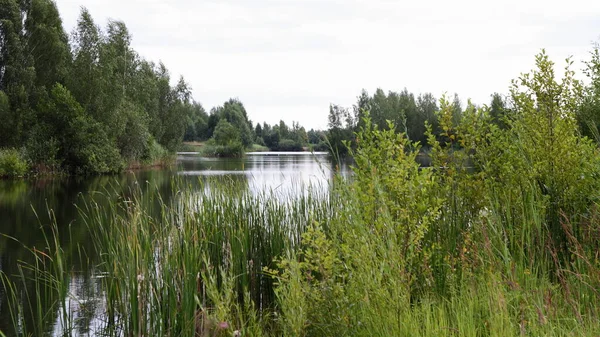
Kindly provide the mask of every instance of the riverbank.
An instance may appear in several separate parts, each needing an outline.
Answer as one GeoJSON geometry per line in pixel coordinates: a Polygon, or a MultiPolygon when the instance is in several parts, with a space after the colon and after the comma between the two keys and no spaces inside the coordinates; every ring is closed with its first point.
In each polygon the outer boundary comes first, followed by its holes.
{"type": "MultiPolygon", "coordinates": [[[[524,151],[544,151],[544,147],[514,147],[502,140],[502,132],[529,132],[531,128],[508,130],[477,130],[457,135],[466,145],[471,138],[485,137],[475,151],[456,151],[440,142],[429,152],[433,165],[425,168],[416,161],[421,150],[400,133],[373,128],[367,119],[364,131],[357,134],[352,180],[332,173],[325,184],[312,184],[290,193],[277,177],[305,173],[300,156],[281,161],[278,156],[261,156],[267,160],[221,160],[231,174],[224,176],[224,170],[206,166],[219,160],[190,156],[181,160],[181,167],[189,171],[162,179],[171,190],[137,182],[115,192],[95,193],[77,208],[85,227],[77,227],[93,245],[82,249],[78,241],[68,250],[60,244],[76,227],[47,226],[43,244],[29,246],[30,259],[19,258],[11,270],[22,273],[2,274],[3,285],[9,294],[5,303],[16,334],[42,335],[49,325],[57,329],[57,335],[70,335],[71,327],[84,324],[96,334],[162,336],[341,336],[595,336],[600,329],[600,266],[597,259],[600,220],[598,158],[597,150],[590,142],[577,145],[580,156],[542,155],[535,157],[537,168],[569,163],[543,177],[548,184],[540,184],[524,151]],[[73,300],[71,286],[76,282],[93,283],[95,298],[73,300]],[[255,190],[253,174],[244,167],[251,162],[268,185],[255,190]],[[85,280],[75,268],[77,261],[89,261],[86,256],[95,256],[85,280]],[[549,195],[544,185],[561,183],[567,180],[575,195],[568,188],[556,189],[563,195],[549,195]],[[95,304],[93,311],[81,305],[70,306],[71,302],[95,304]],[[477,171],[464,167],[470,159],[477,171]],[[75,317],[89,317],[82,322],[75,317]]],[[[558,140],[573,144],[574,133],[558,140]]],[[[452,113],[448,105],[443,105],[443,113],[452,113]]]]}
{"type": "Polygon", "coordinates": [[[223,145],[217,145],[212,142],[208,141],[206,142],[184,142],[179,148],[179,153],[197,153],[206,157],[225,158],[238,158],[242,157],[247,153],[271,152],[274,153],[291,153],[314,152],[322,152],[321,147],[310,146],[285,148],[285,147],[275,149],[271,149],[266,146],[258,144],[253,144],[244,150],[241,144],[223,145]]]}
{"type": "MultiPolygon", "coordinates": [[[[15,149],[0,149],[0,179],[16,179],[34,177],[51,177],[73,175],[83,175],[80,173],[70,173],[61,168],[57,163],[51,165],[45,164],[31,164],[23,153],[15,149]]],[[[118,171],[106,173],[107,174],[114,174],[123,171],[129,171],[172,166],[176,160],[176,153],[169,154],[163,150],[153,155],[155,159],[141,160],[131,160],[122,164],[118,171]]]]}

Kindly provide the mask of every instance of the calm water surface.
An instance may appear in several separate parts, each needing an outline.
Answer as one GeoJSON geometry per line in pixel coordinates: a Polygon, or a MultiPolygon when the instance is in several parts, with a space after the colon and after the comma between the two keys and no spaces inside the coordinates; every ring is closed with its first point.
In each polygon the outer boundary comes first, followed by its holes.
{"type": "MultiPolygon", "coordinates": [[[[196,188],[210,188],[210,177],[220,176],[237,181],[252,194],[267,190],[289,195],[302,193],[307,184],[326,191],[333,174],[331,159],[324,153],[250,153],[242,159],[203,158],[194,153],[180,153],[178,157],[177,166],[170,169],[153,170],[130,172],[115,176],[37,180],[0,181],[0,270],[8,275],[18,274],[18,261],[31,261],[31,254],[25,247],[43,250],[47,245],[45,237],[51,233],[50,226],[54,218],[61,234],[60,243],[66,255],[79,256],[81,250],[85,250],[88,261],[75,261],[69,287],[70,296],[69,305],[74,311],[76,328],[80,335],[94,335],[94,328],[100,324],[96,321],[103,311],[100,290],[97,280],[101,276],[94,274],[91,242],[86,225],[80,215],[78,209],[91,201],[99,193],[106,195],[125,196],[134,188],[139,188],[146,193],[159,193],[165,202],[169,202],[175,193],[173,185],[175,180],[182,181],[196,188]],[[87,310],[76,310],[82,306],[87,310]]],[[[10,334],[13,330],[3,288],[0,282],[0,331],[10,334]]],[[[61,329],[57,323],[48,327],[49,335],[55,335],[61,329]]],[[[344,166],[341,173],[347,173],[348,169],[344,166]]],[[[54,316],[58,318],[61,313],[57,312],[54,316]]]]}

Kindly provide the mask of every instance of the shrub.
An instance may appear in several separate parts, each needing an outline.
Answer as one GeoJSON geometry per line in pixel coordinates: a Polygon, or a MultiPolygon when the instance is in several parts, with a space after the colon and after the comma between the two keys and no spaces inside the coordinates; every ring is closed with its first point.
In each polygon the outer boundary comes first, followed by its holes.
{"type": "Polygon", "coordinates": [[[47,173],[60,171],[61,167],[62,161],[59,157],[60,145],[59,141],[51,131],[48,125],[44,123],[36,124],[31,131],[25,145],[27,157],[29,161],[32,165],[36,173],[47,173]]]}
{"type": "Polygon", "coordinates": [[[152,137],[150,137],[148,141],[148,145],[146,146],[144,154],[142,156],[142,160],[144,164],[160,164],[158,163],[164,164],[171,161],[171,154],[152,137]]]}
{"type": "Polygon", "coordinates": [[[311,144],[311,150],[313,151],[320,152],[324,152],[329,150],[329,147],[326,142],[322,141],[321,141],[317,144],[311,144]]]}
{"type": "Polygon", "coordinates": [[[224,145],[216,144],[211,138],[202,149],[201,153],[205,156],[210,157],[242,157],[244,154],[244,147],[240,141],[235,141],[224,145]]]}
{"type": "Polygon", "coordinates": [[[289,139],[284,139],[280,140],[276,149],[274,150],[279,151],[302,151],[303,149],[302,144],[296,141],[289,139]]]}
{"type": "Polygon", "coordinates": [[[16,149],[2,149],[0,152],[0,177],[15,177],[24,176],[28,171],[28,165],[26,161],[16,149]]]}

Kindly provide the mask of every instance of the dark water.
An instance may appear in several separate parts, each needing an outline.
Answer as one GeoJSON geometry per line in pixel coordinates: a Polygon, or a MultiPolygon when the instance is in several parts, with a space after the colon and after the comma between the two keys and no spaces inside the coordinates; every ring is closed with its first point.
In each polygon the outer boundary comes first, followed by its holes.
{"type": "MultiPolygon", "coordinates": [[[[0,270],[9,276],[19,274],[18,261],[31,261],[32,255],[28,248],[44,251],[52,234],[50,225],[55,220],[60,234],[60,245],[67,256],[85,256],[84,259],[71,258],[73,273],[70,278],[69,289],[70,297],[69,306],[87,306],[84,317],[75,317],[76,329],[80,335],[93,335],[96,319],[103,309],[99,299],[101,295],[95,279],[101,276],[95,274],[92,241],[79,209],[93,201],[108,210],[108,200],[105,196],[126,196],[129,190],[138,188],[147,193],[159,193],[167,204],[176,192],[173,187],[176,180],[200,188],[210,188],[210,184],[200,183],[216,176],[222,176],[240,182],[240,186],[255,194],[269,188],[277,193],[293,194],[302,193],[302,186],[309,184],[326,190],[333,173],[331,161],[326,154],[294,153],[252,153],[241,159],[225,159],[203,158],[195,154],[179,154],[176,168],[130,172],[115,176],[27,180],[0,180],[0,270]],[[97,199],[98,194],[105,197],[97,199]]],[[[4,290],[0,282],[0,330],[8,335],[13,330],[4,290]]],[[[56,323],[48,327],[50,334],[60,329],[59,323],[61,312],[53,313],[56,323]]]]}

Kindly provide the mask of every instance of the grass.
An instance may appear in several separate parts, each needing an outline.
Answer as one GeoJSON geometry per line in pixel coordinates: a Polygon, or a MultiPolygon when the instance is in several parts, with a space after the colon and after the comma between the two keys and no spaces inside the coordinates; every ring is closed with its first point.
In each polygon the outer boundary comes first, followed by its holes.
{"type": "MultiPolygon", "coordinates": [[[[593,300],[599,271],[594,265],[584,276],[565,269],[559,282],[552,281],[543,270],[537,270],[517,259],[499,254],[502,249],[513,250],[491,236],[462,246],[458,261],[451,261],[453,254],[443,252],[451,271],[425,278],[426,283],[444,276],[448,291],[437,291],[435,285],[411,288],[407,270],[403,266],[396,235],[382,235],[376,231],[393,230],[366,226],[360,216],[364,210],[352,186],[340,181],[337,189],[326,195],[315,190],[302,196],[282,195],[269,191],[255,196],[241,191],[234,181],[220,180],[210,182],[211,189],[178,185],[178,199],[166,205],[158,193],[131,191],[131,197],[111,202],[110,209],[99,209],[93,201],[81,208],[99,256],[97,272],[105,276],[101,282],[106,304],[104,333],[108,335],[199,336],[231,336],[238,331],[244,336],[312,336],[335,335],[376,336],[512,336],[516,335],[593,336],[600,328],[597,317],[597,300],[593,300]],[[156,217],[150,206],[157,205],[161,215],[156,217]]],[[[9,302],[15,327],[41,336],[48,332],[50,322],[61,321],[67,335],[75,334],[73,315],[65,299],[71,299],[68,260],[58,243],[61,234],[55,231],[48,239],[46,251],[32,250],[36,263],[22,265],[16,282],[4,275],[2,281],[11,296],[9,302]],[[26,325],[25,316],[33,317],[26,325]]],[[[485,229],[491,232],[493,223],[500,216],[493,209],[481,219],[493,222],[485,229]]],[[[109,192],[96,197],[114,198],[109,192]]],[[[596,263],[582,258],[582,263],[596,263]]],[[[423,265],[424,271],[434,266],[423,265]]]]}
{"type": "Polygon", "coordinates": [[[178,151],[187,152],[201,152],[203,147],[205,144],[205,142],[200,142],[195,141],[191,142],[183,142],[180,147],[178,151]]]}
{"type": "Polygon", "coordinates": [[[266,152],[270,151],[268,147],[263,145],[257,144],[252,144],[252,145],[248,150],[248,151],[253,152],[266,152]]]}
{"type": "MultiPolygon", "coordinates": [[[[200,187],[174,182],[175,198],[166,203],[158,191],[135,189],[125,194],[108,191],[95,195],[109,202],[89,201],[80,210],[94,243],[94,255],[101,257],[94,267],[102,276],[100,283],[105,307],[102,313],[104,334],[112,336],[571,336],[596,336],[600,328],[600,269],[597,239],[600,235],[600,208],[594,191],[559,210],[535,179],[526,180],[511,167],[499,175],[489,173],[504,168],[466,168],[466,160],[478,167],[478,152],[458,151],[435,146],[430,153],[434,166],[423,168],[416,161],[420,148],[412,148],[403,134],[372,129],[367,121],[366,130],[358,135],[353,178],[334,177],[327,192],[315,187],[295,196],[272,190],[253,195],[238,181],[227,178],[208,179],[200,187]]],[[[70,297],[70,261],[58,243],[62,233],[55,232],[47,238],[46,251],[31,250],[35,264],[21,264],[19,275],[3,276],[16,335],[43,335],[52,321],[62,320],[63,335],[75,335],[72,309],[64,301],[70,297]]]]}

